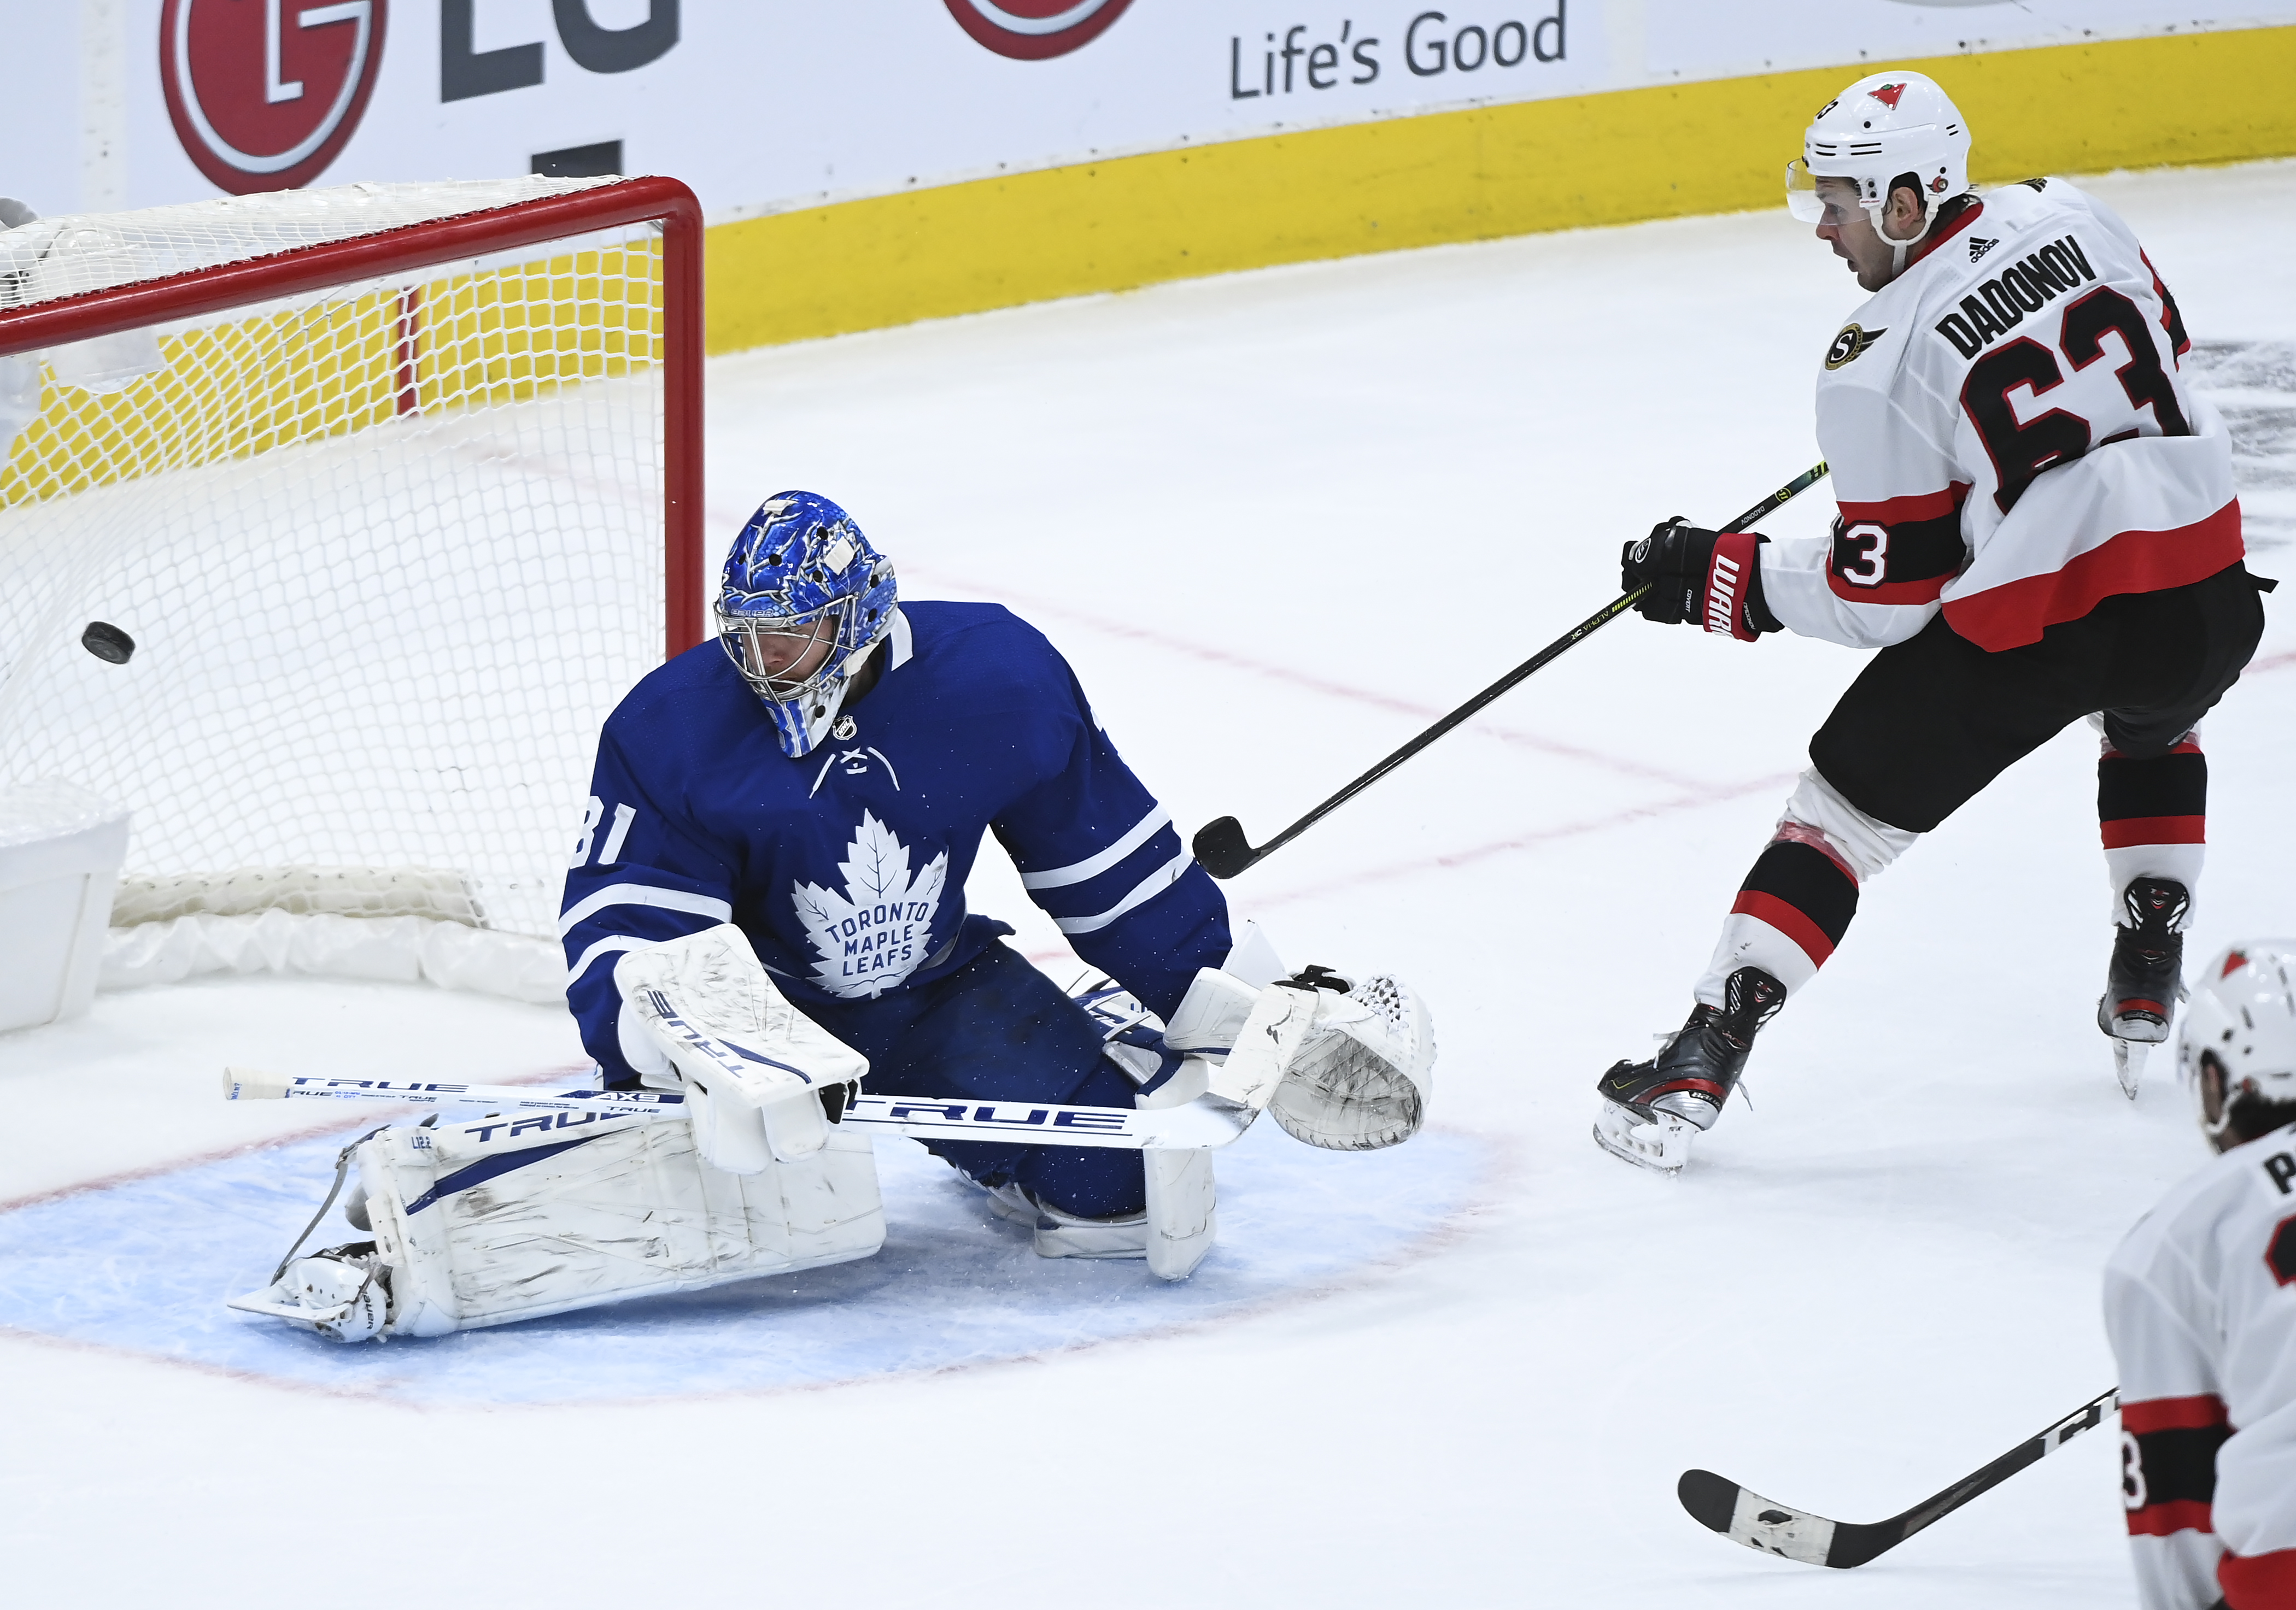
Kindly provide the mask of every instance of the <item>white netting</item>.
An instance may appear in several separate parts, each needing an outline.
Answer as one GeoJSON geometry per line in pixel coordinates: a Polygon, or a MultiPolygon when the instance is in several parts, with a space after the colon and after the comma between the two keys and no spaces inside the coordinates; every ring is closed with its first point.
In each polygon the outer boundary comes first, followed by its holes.
{"type": "Polygon", "coordinates": [[[610,178],[529,178],[384,185],[367,184],[224,198],[120,214],[74,215],[47,218],[0,233],[0,307],[31,305],[508,206],[613,183],[610,178]]]}
{"type": "MultiPolygon", "coordinates": [[[[659,233],[644,225],[314,293],[10,360],[0,376],[0,436],[17,426],[0,478],[0,781],[62,777],[133,810],[129,879],[250,881],[249,869],[390,869],[384,882],[450,873],[486,927],[549,936],[569,845],[578,828],[597,726],[623,691],[660,658],[663,637],[662,257],[659,233]],[[120,627],[136,645],[127,664],[111,664],[82,643],[94,620],[120,627]]],[[[592,181],[353,187],[37,223],[0,234],[0,306],[86,291],[582,189],[592,181]]]]}

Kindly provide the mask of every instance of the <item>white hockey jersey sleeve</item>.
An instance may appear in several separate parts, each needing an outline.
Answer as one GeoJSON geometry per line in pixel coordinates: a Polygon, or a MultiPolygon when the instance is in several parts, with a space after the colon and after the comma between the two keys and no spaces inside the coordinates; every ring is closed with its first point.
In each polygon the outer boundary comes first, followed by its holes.
{"type": "Polygon", "coordinates": [[[2286,1610],[2296,1606],[2296,1125],[2234,1150],[2178,1187],[2134,1229],[2106,1266],[2104,1317],[2121,1373],[2123,1500],[2144,1610],[2205,1610],[2222,1598],[2233,1610],[2286,1610]]]}

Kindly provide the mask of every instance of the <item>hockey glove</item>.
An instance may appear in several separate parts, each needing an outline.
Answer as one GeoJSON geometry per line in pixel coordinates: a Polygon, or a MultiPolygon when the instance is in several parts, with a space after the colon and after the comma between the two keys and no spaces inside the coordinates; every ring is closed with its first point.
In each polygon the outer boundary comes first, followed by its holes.
{"type": "Polygon", "coordinates": [[[760,1173],[775,1161],[796,1162],[821,1149],[867,1068],[867,1060],[799,1012],[775,988],[740,928],[725,923],[701,933],[629,951],[618,961],[613,977],[624,999],[618,1034],[624,1056],[649,1083],[683,1089],[697,1148],[705,1161],[726,1173],[760,1173]]]}
{"type": "Polygon", "coordinates": [[[1658,624],[1701,624],[1708,630],[1751,642],[1763,633],[1782,629],[1763,600],[1758,546],[1767,540],[1753,533],[1718,533],[1693,527],[1680,516],[1655,526],[1648,537],[1621,548],[1621,589],[1627,593],[1646,586],[1649,590],[1634,608],[1645,618],[1658,624]]]}

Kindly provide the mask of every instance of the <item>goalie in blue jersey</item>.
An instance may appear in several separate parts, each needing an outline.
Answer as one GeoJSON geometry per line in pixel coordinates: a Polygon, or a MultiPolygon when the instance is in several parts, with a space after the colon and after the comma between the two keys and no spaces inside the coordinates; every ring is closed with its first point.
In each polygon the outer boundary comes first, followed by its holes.
{"type": "Polygon", "coordinates": [[[863,1091],[872,1109],[938,1112],[927,1145],[978,1184],[1046,1256],[1143,1257],[1157,1277],[1185,1278],[1210,1249],[1216,1228],[1212,1155],[1266,1111],[1294,1138],[1336,1150],[1369,1150],[1406,1140],[1423,1123],[1435,1044],[1424,1005],[1391,977],[1349,982],[1320,967],[1287,978],[1265,940],[1232,935],[1223,896],[1101,729],[1070,669],[1040,633],[995,604],[898,603],[894,572],[842,509],[810,493],[767,501],[733,544],[717,609],[721,633],[646,675],[607,720],[562,909],[570,1006],[609,1088],[675,1091],[677,1102],[601,1107],[586,1093],[455,1124],[387,1125],[348,1147],[309,1236],[350,1178],[344,1216],[370,1238],[283,1260],[269,1286],[230,1304],[344,1341],[432,1336],[873,1255],[885,1230],[870,1137],[844,1117],[863,1091]],[[1072,999],[1001,941],[1011,928],[966,909],[963,892],[985,832],[996,833],[1030,895],[1110,983],[1072,999]],[[1020,1140],[1094,1132],[1051,1126],[1076,1119],[1099,1126],[1095,1147],[1020,1140]]]}
{"type": "MultiPolygon", "coordinates": [[[[1217,1054],[1283,968],[1263,940],[1237,946],[1221,891],[1185,850],[1167,811],[1122,762],[1069,666],[1039,632],[994,603],[898,603],[894,570],[842,508],[811,493],[767,499],[733,543],[717,609],[719,639],[677,657],[640,682],[604,725],[586,821],[564,890],[570,1003],[611,1083],[685,1088],[702,1156],[721,1167],[807,1148],[809,1131],[835,1121],[840,1051],[865,1059],[867,1089],[911,1096],[1123,1107],[1190,1100],[1204,1091],[1208,1061],[1175,1047],[1217,1054]],[[665,978],[681,1012],[728,1018],[722,999],[794,1005],[802,1044],[748,1045],[803,1071],[783,1102],[701,1078],[659,1022],[665,978]],[[1034,899],[1111,986],[1072,999],[1001,940],[1012,928],[966,908],[963,892],[985,832],[995,832],[1034,899]],[[681,956],[727,924],[745,941],[708,966],[681,956]]],[[[987,1189],[1003,1215],[1030,1224],[1045,1255],[1151,1256],[1159,1274],[1186,1274],[1211,1244],[1211,1155],[1030,1145],[943,1140],[932,1149],[987,1189]]],[[[1274,1105],[1280,1122],[1303,1140],[1350,1149],[1395,1143],[1418,1127],[1433,1043],[1423,1007],[1390,978],[1332,991],[1324,973],[1324,1010],[1386,1034],[1386,1057],[1342,1057],[1352,1075],[1288,1070],[1274,1105]]]]}

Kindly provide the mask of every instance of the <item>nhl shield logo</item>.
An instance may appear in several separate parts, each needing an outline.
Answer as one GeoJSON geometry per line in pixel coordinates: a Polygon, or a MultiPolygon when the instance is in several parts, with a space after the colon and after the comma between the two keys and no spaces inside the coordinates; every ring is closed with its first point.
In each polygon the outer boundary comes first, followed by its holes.
{"type": "Polygon", "coordinates": [[[1132,0],[944,0],[949,12],[968,35],[983,46],[1006,58],[1028,61],[1050,59],[1074,52],[1100,36],[1128,9],[1132,0]]]}
{"type": "Polygon", "coordinates": [[[388,0],[342,0],[323,4],[299,0],[163,0],[160,33],[161,78],[170,119],[185,153],[209,180],[228,193],[244,194],[306,185],[328,168],[354,132],[372,94],[382,52],[388,0]]]}

